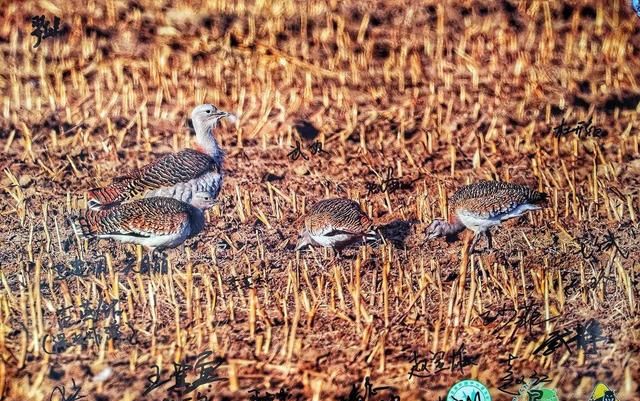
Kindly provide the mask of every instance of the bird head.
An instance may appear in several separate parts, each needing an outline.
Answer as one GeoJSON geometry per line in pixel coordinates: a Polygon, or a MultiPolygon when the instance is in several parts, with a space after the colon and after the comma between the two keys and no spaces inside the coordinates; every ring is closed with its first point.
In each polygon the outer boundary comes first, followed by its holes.
{"type": "Polygon", "coordinates": [[[236,116],[228,112],[220,110],[211,104],[203,104],[194,108],[192,112],[191,117],[193,124],[203,127],[215,126],[219,120],[225,117],[229,119],[232,123],[236,121],[236,116]]]}
{"type": "Polygon", "coordinates": [[[299,234],[297,244],[296,243],[295,251],[297,251],[309,245],[312,245],[313,242],[309,234],[304,230],[302,230],[299,234]]]}
{"type": "Polygon", "coordinates": [[[441,219],[434,219],[427,229],[425,233],[428,240],[432,239],[446,235],[446,222],[441,219]]]}
{"type": "Polygon", "coordinates": [[[191,200],[191,205],[197,209],[206,210],[212,207],[216,202],[215,197],[211,193],[207,192],[196,192],[193,196],[191,200]]]}

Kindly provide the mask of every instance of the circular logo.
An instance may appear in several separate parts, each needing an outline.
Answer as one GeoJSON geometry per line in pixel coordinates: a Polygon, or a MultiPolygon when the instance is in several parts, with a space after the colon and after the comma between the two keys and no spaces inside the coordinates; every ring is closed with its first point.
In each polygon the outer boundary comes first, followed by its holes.
{"type": "Polygon", "coordinates": [[[446,401],[491,401],[491,397],[487,388],[481,383],[475,380],[462,380],[454,385],[448,392],[446,401]]]}

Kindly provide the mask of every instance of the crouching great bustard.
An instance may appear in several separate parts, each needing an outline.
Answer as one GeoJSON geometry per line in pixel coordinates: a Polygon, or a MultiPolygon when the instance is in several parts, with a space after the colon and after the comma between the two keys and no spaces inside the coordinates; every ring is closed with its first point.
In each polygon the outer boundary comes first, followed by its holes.
{"type": "Polygon", "coordinates": [[[469,252],[472,252],[481,235],[485,235],[487,239],[488,250],[492,248],[492,240],[490,231],[491,227],[500,225],[503,221],[520,216],[529,211],[541,209],[541,204],[546,201],[547,194],[535,191],[523,185],[494,181],[482,181],[461,187],[449,200],[449,222],[437,218],[431,223],[426,232],[428,239],[444,236],[453,236],[467,228],[475,233],[469,252]]]}
{"type": "Polygon", "coordinates": [[[358,203],[348,199],[337,198],[322,200],[314,204],[304,217],[303,227],[300,231],[295,251],[301,249],[308,245],[313,245],[333,248],[339,252],[343,248],[362,239],[372,239],[376,237],[371,220],[361,209],[358,203]]]}
{"type": "Polygon", "coordinates": [[[204,104],[196,107],[192,112],[191,117],[196,136],[196,149],[186,149],[179,152],[166,155],[151,163],[120,177],[114,179],[112,184],[106,187],[93,189],[88,192],[88,205],[90,209],[98,210],[113,206],[140,195],[147,197],[160,196],[174,198],[189,203],[194,193],[200,191],[209,192],[214,199],[218,196],[222,183],[222,164],[224,155],[213,135],[213,130],[220,119],[227,117],[233,122],[236,118],[233,114],[219,110],[211,104],[204,104]]]}
{"type": "Polygon", "coordinates": [[[183,243],[186,239],[199,233],[204,227],[204,211],[214,205],[215,200],[210,192],[195,192],[191,198],[190,205],[172,198],[162,197],[155,197],[140,199],[120,204],[104,210],[84,210],[78,215],[71,218],[74,231],[81,238],[115,239],[115,240],[143,245],[152,251],[175,247],[183,243]]]}

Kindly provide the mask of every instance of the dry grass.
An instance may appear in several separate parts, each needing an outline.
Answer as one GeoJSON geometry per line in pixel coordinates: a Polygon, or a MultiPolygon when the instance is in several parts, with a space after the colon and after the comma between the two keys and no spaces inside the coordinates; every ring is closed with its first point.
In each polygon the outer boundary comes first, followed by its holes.
{"type": "MultiPolygon", "coordinates": [[[[304,399],[317,401],[346,396],[352,385],[369,375],[375,386],[394,386],[402,400],[435,400],[461,377],[475,377],[489,385],[495,400],[508,399],[496,389],[507,368],[501,361],[513,352],[515,377],[546,373],[563,399],[587,400],[596,379],[611,385],[622,400],[639,400],[640,360],[638,211],[640,207],[639,92],[639,19],[622,0],[571,3],[549,2],[433,2],[281,1],[180,1],[164,8],[148,0],[70,2],[41,0],[0,6],[0,171],[0,241],[0,392],[6,400],[48,400],[55,386],[65,385],[69,397],[73,378],[90,400],[164,399],[168,385],[142,397],[153,364],[160,364],[167,379],[174,363],[209,349],[225,359],[218,371],[226,380],[198,389],[216,399],[249,399],[249,390],[256,387],[274,393],[284,386],[304,399]],[[209,212],[209,226],[202,235],[170,253],[166,272],[144,271],[141,250],[104,241],[80,245],[72,235],[65,216],[85,205],[84,191],[193,141],[185,120],[194,104],[207,101],[241,116],[237,127],[223,126],[217,135],[226,153],[226,179],[219,206],[209,212]],[[446,198],[457,186],[485,177],[529,184],[550,194],[549,208],[508,224],[494,236],[499,251],[471,256],[461,253],[462,243],[424,242],[423,231],[432,218],[446,215],[446,198]],[[296,231],[293,223],[314,200],[337,195],[356,199],[397,241],[349,250],[343,260],[319,249],[297,255],[290,250],[296,231]],[[115,318],[126,337],[134,327],[140,342],[101,340],[51,356],[42,351],[43,338],[61,333],[55,311],[66,306],[76,320],[84,299],[96,305],[99,298],[118,301],[119,314],[95,323],[102,330],[115,318]],[[595,317],[611,341],[598,343],[598,355],[562,348],[547,357],[532,354],[551,331],[572,327],[595,317]],[[407,379],[413,353],[450,353],[463,345],[479,363],[461,373],[445,370],[428,379],[407,379]],[[506,307],[522,308],[528,302],[543,317],[560,317],[527,330],[510,324],[498,334],[491,334],[506,318],[484,325],[479,315],[506,307]],[[300,119],[314,124],[328,154],[311,155],[303,139],[307,160],[286,158],[298,136],[295,126],[300,119]],[[589,116],[610,134],[605,138],[554,138],[552,128],[564,118],[572,124],[589,116]],[[46,39],[34,50],[30,15],[60,16],[66,27],[65,37],[46,39]],[[69,268],[74,260],[102,260],[107,272],[56,280],[55,266],[69,268]],[[403,183],[416,180],[410,188],[367,196],[366,182],[379,182],[390,166],[403,183]],[[627,258],[614,248],[597,249],[610,229],[627,258]],[[232,276],[255,280],[254,286],[232,285],[232,276]],[[103,383],[94,377],[110,367],[112,373],[103,383]]],[[[64,330],[68,338],[90,327],[88,321],[64,330]]]]}

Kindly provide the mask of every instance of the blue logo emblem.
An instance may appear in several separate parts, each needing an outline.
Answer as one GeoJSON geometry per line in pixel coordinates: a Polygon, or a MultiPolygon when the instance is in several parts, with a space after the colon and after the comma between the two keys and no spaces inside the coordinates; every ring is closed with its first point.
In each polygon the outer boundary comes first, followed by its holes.
{"type": "Polygon", "coordinates": [[[491,397],[487,388],[481,383],[475,380],[462,380],[454,385],[449,391],[447,395],[446,401],[491,401],[491,397]]]}

